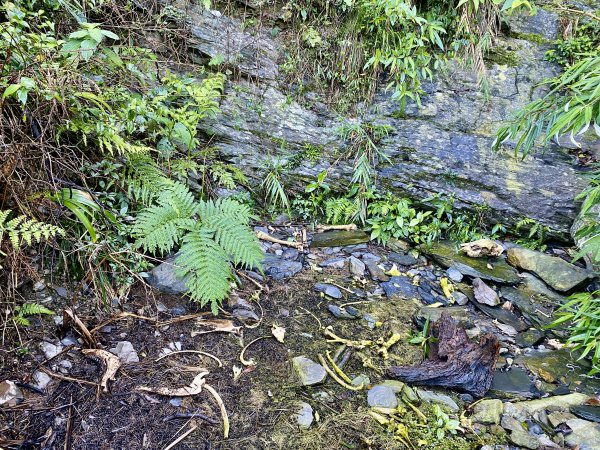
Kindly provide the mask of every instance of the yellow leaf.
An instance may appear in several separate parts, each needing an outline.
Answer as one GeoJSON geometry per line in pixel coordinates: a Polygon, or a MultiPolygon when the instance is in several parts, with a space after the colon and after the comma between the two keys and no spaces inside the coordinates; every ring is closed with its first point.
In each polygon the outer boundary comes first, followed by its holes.
{"type": "Polygon", "coordinates": [[[388,271],[384,273],[387,275],[392,276],[400,276],[401,274],[396,265],[397,264],[393,264],[392,268],[388,271]]]}
{"type": "Polygon", "coordinates": [[[450,283],[446,277],[444,277],[440,279],[440,286],[442,289],[447,299],[452,299],[452,293],[454,290],[454,286],[450,283]]]}

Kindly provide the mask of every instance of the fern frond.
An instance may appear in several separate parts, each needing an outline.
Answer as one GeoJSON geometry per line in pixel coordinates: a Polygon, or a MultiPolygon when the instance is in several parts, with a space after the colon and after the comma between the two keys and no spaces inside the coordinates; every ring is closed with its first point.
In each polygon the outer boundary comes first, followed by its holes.
{"type": "Polygon", "coordinates": [[[20,326],[25,327],[27,327],[31,325],[31,322],[26,318],[22,316],[15,316],[14,319],[15,323],[20,326]]]}
{"type": "Polygon", "coordinates": [[[252,217],[248,206],[239,203],[231,199],[218,199],[215,203],[211,200],[199,202],[199,213],[203,229],[213,231],[215,241],[220,245],[235,263],[247,268],[259,267],[264,255],[256,236],[248,226],[251,217],[252,217]]]}
{"type": "Polygon", "coordinates": [[[266,176],[264,180],[261,184],[261,187],[264,192],[266,204],[271,206],[278,207],[287,211],[289,211],[290,203],[284,187],[283,183],[277,170],[271,170],[266,176]]]}
{"type": "Polygon", "coordinates": [[[41,222],[35,219],[29,218],[23,215],[18,216],[6,222],[7,219],[11,212],[10,209],[6,211],[0,211],[0,243],[5,232],[7,233],[10,241],[14,249],[19,249],[22,239],[27,245],[31,245],[35,242],[42,242],[42,240],[47,240],[58,235],[64,235],[64,230],[57,226],[41,222]]]}
{"type": "Polygon", "coordinates": [[[170,179],[169,180],[150,156],[145,154],[139,154],[129,158],[127,166],[126,179],[129,195],[137,201],[141,201],[145,205],[150,205],[152,201],[160,192],[173,183],[170,179]]]}
{"type": "Polygon", "coordinates": [[[51,315],[55,313],[53,311],[38,303],[23,303],[25,304],[16,307],[17,315],[13,317],[16,324],[22,326],[26,327],[31,325],[30,321],[26,318],[29,316],[40,315],[51,315]]]}
{"type": "Polygon", "coordinates": [[[191,299],[199,302],[203,306],[210,302],[213,313],[217,314],[217,304],[227,296],[229,289],[229,284],[232,274],[228,254],[213,238],[214,232],[201,226],[184,236],[183,243],[176,259],[177,268],[177,275],[185,279],[191,299]]]}
{"type": "Polygon", "coordinates": [[[172,188],[165,191],[158,200],[158,204],[150,207],[140,213],[131,231],[136,240],[135,245],[153,253],[157,251],[162,254],[171,251],[180,241],[185,231],[191,229],[195,222],[193,218],[198,208],[193,196],[189,191],[186,186],[180,183],[173,183],[172,188]]]}
{"type": "Polygon", "coordinates": [[[24,303],[24,304],[16,307],[17,310],[20,316],[28,316],[45,314],[46,315],[51,315],[55,313],[53,311],[38,303],[24,303]]]}
{"type": "Polygon", "coordinates": [[[326,220],[327,222],[335,225],[351,223],[353,217],[357,214],[358,210],[357,204],[353,201],[347,198],[334,198],[326,201],[325,206],[326,220]]]}

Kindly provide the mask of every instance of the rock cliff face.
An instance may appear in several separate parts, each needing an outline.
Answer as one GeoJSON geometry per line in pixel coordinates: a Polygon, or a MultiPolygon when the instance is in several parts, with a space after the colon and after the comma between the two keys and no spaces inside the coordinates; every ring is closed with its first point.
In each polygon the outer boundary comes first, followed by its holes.
{"type": "MultiPolygon", "coordinates": [[[[421,108],[409,107],[403,112],[384,90],[377,94],[372,104],[352,120],[389,125],[392,131],[381,145],[392,161],[378,166],[378,183],[387,190],[422,199],[436,192],[454,195],[458,207],[467,209],[484,208],[489,211],[488,220],[510,225],[524,217],[530,217],[551,228],[558,235],[567,236],[578,209],[573,199],[587,183],[567,149],[554,148],[523,160],[508,150],[497,154],[490,150],[495,130],[518,109],[540,94],[539,82],[558,73],[557,67],[543,60],[545,46],[527,40],[504,37],[498,41],[499,52],[490,58],[488,70],[489,89],[487,95],[483,93],[474,75],[455,66],[427,86],[421,108]],[[499,55],[510,63],[505,65],[499,55]]],[[[220,116],[203,127],[224,156],[244,170],[251,180],[261,181],[267,160],[286,160],[309,145],[322,148],[322,159],[317,163],[303,161],[287,180],[290,188],[301,188],[300,182],[319,173],[336,159],[336,149],[345,147],[336,130],[345,119],[337,117],[317,100],[307,102],[308,108],[290,99],[288,86],[278,80],[277,60],[284,46],[264,31],[246,32],[238,20],[188,4],[184,12],[194,37],[188,45],[209,56],[221,55],[238,69],[244,79],[228,85],[220,116]]],[[[545,11],[535,18],[519,17],[514,19],[513,30],[519,36],[536,32],[543,39],[552,39],[558,30],[558,19],[554,13],[545,11]]],[[[341,162],[330,175],[336,187],[343,189],[348,181],[352,164],[341,162]]],[[[186,2],[168,2],[177,7],[186,2]]]]}

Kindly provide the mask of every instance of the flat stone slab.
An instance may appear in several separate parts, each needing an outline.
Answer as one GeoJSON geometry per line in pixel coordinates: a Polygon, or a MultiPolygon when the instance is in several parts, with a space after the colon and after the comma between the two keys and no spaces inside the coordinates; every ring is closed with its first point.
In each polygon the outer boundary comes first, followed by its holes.
{"type": "Polygon", "coordinates": [[[519,368],[514,367],[510,370],[505,372],[497,371],[494,373],[494,377],[491,389],[492,394],[495,394],[499,396],[512,397],[530,398],[534,396],[535,388],[526,371],[519,368]]]}
{"type": "Polygon", "coordinates": [[[329,297],[336,299],[342,299],[343,295],[340,289],[333,285],[325,283],[318,283],[314,285],[315,291],[323,293],[329,297]]]}
{"type": "Polygon", "coordinates": [[[573,406],[580,405],[589,399],[589,396],[581,393],[572,393],[572,394],[557,396],[552,396],[534,400],[512,403],[504,403],[504,413],[514,416],[520,413],[525,413],[532,415],[539,411],[552,407],[565,409],[573,406]]]}
{"type": "Polygon", "coordinates": [[[421,250],[432,258],[442,266],[455,269],[466,276],[492,281],[498,283],[513,285],[517,284],[521,281],[516,270],[507,263],[502,257],[494,258],[471,258],[460,252],[456,248],[454,244],[446,241],[441,241],[432,244],[430,247],[422,246],[421,250]]]}
{"type": "Polygon", "coordinates": [[[327,375],[325,369],[319,364],[304,356],[293,357],[291,361],[294,374],[299,385],[306,386],[317,384],[323,382],[327,375]]]}
{"type": "Polygon", "coordinates": [[[501,400],[497,399],[491,399],[487,400],[483,400],[475,405],[471,419],[474,422],[484,424],[494,424],[498,425],[500,422],[501,416],[503,412],[503,404],[501,400]]]}
{"type": "Polygon", "coordinates": [[[362,231],[352,231],[336,230],[322,233],[317,233],[312,236],[312,241],[309,247],[341,247],[370,242],[370,235],[362,231]]]}
{"type": "Polygon", "coordinates": [[[392,387],[384,385],[375,385],[368,391],[367,396],[368,405],[371,407],[396,408],[398,404],[398,401],[395,395],[394,389],[392,387]]]}
{"type": "Polygon", "coordinates": [[[560,258],[543,253],[524,248],[514,247],[507,250],[507,261],[515,267],[535,273],[546,283],[552,288],[562,292],[570,291],[591,277],[591,273],[560,258]]]}
{"type": "MultiPolygon", "coordinates": [[[[505,300],[510,301],[536,328],[541,329],[553,321],[553,312],[565,301],[565,297],[549,289],[544,282],[533,275],[528,273],[522,273],[523,282],[517,286],[503,286],[500,291],[501,297],[505,300]]],[[[551,332],[555,334],[562,334],[561,327],[552,328],[551,332]]]]}
{"type": "Polygon", "coordinates": [[[581,419],[571,419],[566,422],[567,426],[573,431],[565,437],[565,443],[571,447],[579,446],[579,450],[596,450],[600,448],[600,426],[599,424],[581,419]]]}
{"type": "Polygon", "coordinates": [[[473,302],[475,306],[485,314],[493,318],[506,325],[512,326],[517,332],[520,332],[528,329],[530,327],[514,313],[501,307],[492,307],[482,304],[475,302],[473,302]]]}
{"type": "Polygon", "coordinates": [[[458,412],[460,408],[456,402],[452,398],[447,395],[432,391],[417,389],[416,393],[420,400],[426,403],[435,404],[439,405],[446,408],[452,412],[458,412]]]}
{"type": "Polygon", "coordinates": [[[393,276],[386,282],[380,283],[385,292],[388,298],[396,298],[398,297],[408,299],[415,298],[419,298],[418,290],[418,286],[414,285],[411,278],[404,276],[393,276]]]}

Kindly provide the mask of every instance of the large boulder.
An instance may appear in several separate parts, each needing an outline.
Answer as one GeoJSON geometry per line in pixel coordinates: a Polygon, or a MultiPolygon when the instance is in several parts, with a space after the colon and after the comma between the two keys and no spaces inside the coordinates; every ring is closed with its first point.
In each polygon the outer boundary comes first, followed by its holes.
{"type": "MultiPolygon", "coordinates": [[[[535,42],[505,37],[498,40],[497,51],[502,57],[489,58],[487,74],[488,90],[484,93],[476,76],[466,70],[454,66],[447,75],[435,74],[435,82],[426,84],[421,109],[409,105],[403,112],[390,93],[382,89],[376,95],[371,106],[363,109],[355,119],[339,117],[327,108],[314,93],[305,94],[310,108],[292,100],[290,87],[278,77],[277,62],[285,47],[279,39],[261,30],[246,30],[241,21],[195,6],[184,8],[181,0],[161,0],[180,12],[192,35],[188,44],[194,51],[212,57],[223,56],[226,62],[251,79],[231,82],[226,89],[219,116],[201,126],[224,157],[242,169],[254,185],[261,183],[267,166],[273,161],[296,162],[284,177],[287,189],[302,192],[306,182],[338,160],[339,152],[346,145],[337,131],[341,123],[352,120],[390,126],[391,132],[379,145],[391,160],[377,167],[380,189],[422,200],[435,192],[454,196],[457,209],[483,212],[487,222],[513,225],[524,217],[529,217],[550,228],[555,236],[569,239],[569,229],[578,211],[573,199],[587,183],[567,151],[554,148],[550,151],[522,159],[509,150],[494,154],[490,149],[495,131],[520,108],[543,93],[540,82],[559,73],[560,68],[543,60],[545,49],[535,42]],[[306,148],[320,148],[323,154],[316,162],[302,156],[306,148]]],[[[352,172],[352,161],[342,161],[329,173],[328,182],[343,193],[346,189],[352,172]]],[[[553,18],[540,15],[526,20],[552,22],[553,18]]]]}

